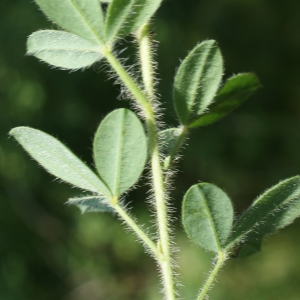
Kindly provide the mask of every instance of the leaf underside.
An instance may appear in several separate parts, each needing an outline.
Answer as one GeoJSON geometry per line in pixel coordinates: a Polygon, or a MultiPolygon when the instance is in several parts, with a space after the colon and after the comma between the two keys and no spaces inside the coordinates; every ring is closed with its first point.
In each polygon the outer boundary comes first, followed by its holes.
{"type": "Polygon", "coordinates": [[[213,100],[220,85],[223,74],[223,59],[220,51],[215,41],[211,40],[207,40],[196,46],[184,60],[180,66],[175,77],[173,93],[175,109],[181,124],[185,125],[203,113],[213,100]]]}
{"type": "Polygon", "coordinates": [[[127,191],[130,187],[136,183],[144,168],[147,156],[147,142],[143,126],[138,118],[134,113],[127,109],[117,109],[110,113],[101,123],[96,133],[94,141],[94,158],[96,166],[101,178],[106,182],[114,196],[118,196],[127,191]]]}
{"type": "Polygon", "coordinates": [[[226,194],[219,188],[212,184],[206,183],[198,183],[200,184],[193,185],[187,192],[184,197],[182,209],[182,219],[185,230],[190,238],[196,243],[206,249],[211,251],[218,252],[222,250],[223,245],[226,241],[231,231],[233,219],[233,208],[230,200],[226,194]]]}
{"type": "Polygon", "coordinates": [[[159,138],[161,146],[160,151],[165,155],[171,155],[174,151],[176,147],[177,141],[179,134],[179,129],[177,128],[170,128],[159,132],[159,138]]]}
{"type": "Polygon", "coordinates": [[[101,6],[99,0],[34,0],[39,6],[46,16],[55,23],[62,28],[83,38],[93,43],[100,44],[104,44],[104,25],[103,14],[101,6]]]}
{"type": "Polygon", "coordinates": [[[82,189],[87,190],[105,195],[108,197],[111,195],[109,190],[96,174],[68,149],[68,148],[55,138],[39,130],[27,127],[17,127],[12,129],[9,134],[15,138],[28,153],[50,173],[62,180],[82,189]]]}
{"type": "Polygon", "coordinates": [[[114,39],[118,38],[122,38],[135,31],[141,26],[149,21],[161,4],[162,0],[112,0],[108,8],[106,17],[105,28],[106,38],[107,42],[113,42],[114,39]]]}
{"type": "Polygon", "coordinates": [[[27,55],[33,55],[53,66],[65,69],[70,69],[74,70],[87,67],[98,61],[102,58],[101,47],[77,36],[68,32],[52,30],[41,30],[30,35],[27,42],[27,55]]]}
{"type": "Polygon", "coordinates": [[[73,205],[77,206],[81,211],[82,214],[89,212],[113,212],[113,208],[109,206],[108,202],[106,198],[102,196],[87,196],[83,197],[78,197],[69,199],[66,203],[66,204],[73,205]]]}

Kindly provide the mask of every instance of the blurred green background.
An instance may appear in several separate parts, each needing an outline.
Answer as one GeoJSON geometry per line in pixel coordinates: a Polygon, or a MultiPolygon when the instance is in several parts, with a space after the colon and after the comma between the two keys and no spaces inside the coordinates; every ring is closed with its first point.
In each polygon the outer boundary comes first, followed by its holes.
{"type": "MultiPolygon", "coordinates": [[[[69,72],[52,69],[34,58],[25,56],[27,36],[38,29],[55,28],[41,13],[32,0],[0,0],[0,228],[0,300],[60,299],[64,300],[133,299],[157,300],[162,298],[156,274],[156,267],[152,259],[143,253],[143,248],[115,217],[108,214],[89,214],[81,216],[79,210],[64,204],[69,197],[78,195],[78,191],[56,181],[29,158],[13,139],[8,139],[8,132],[12,127],[25,125],[43,130],[59,138],[87,163],[92,164],[91,152],[93,135],[101,119],[111,110],[120,107],[129,107],[126,101],[116,100],[121,92],[106,76],[107,66],[100,64],[85,71],[69,72]]],[[[198,41],[209,38],[217,40],[225,59],[227,77],[240,72],[253,71],[259,76],[263,87],[240,108],[220,122],[203,129],[192,132],[188,145],[183,152],[184,158],[179,164],[180,170],[176,177],[171,202],[176,209],[173,222],[175,238],[181,250],[176,253],[179,264],[179,278],[184,283],[180,290],[185,299],[194,299],[198,289],[209,270],[212,256],[196,246],[184,236],[180,220],[180,206],[183,194],[191,185],[201,181],[212,182],[225,190],[232,197],[237,213],[244,210],[260,193],[280,180],[300,173],[300,0],[165,0],[153,24],[155,35],[160,82],[158,86],[166,112],[165,121],[171,126],[177,125],[172,103],[172,80],[179,63],[198,41]]],[[[275,300],[280,299],[298,300],[300,292],[300,221],[264,241],[262,252],[248,259],[230,260],[219,277],[219,283],[211,293],[211,299],[275,300]]],[[[142,187],[129,194],[128,199],[133,207],[132,213],[142,222],[154,227],[150,220],[149,206],[146,202],[147,189],[142,187]]],[[[128,49],[121,56],[131,55],[128,64],[135,56],[133,47],[123,40],[118,50],[128,49]]]]}

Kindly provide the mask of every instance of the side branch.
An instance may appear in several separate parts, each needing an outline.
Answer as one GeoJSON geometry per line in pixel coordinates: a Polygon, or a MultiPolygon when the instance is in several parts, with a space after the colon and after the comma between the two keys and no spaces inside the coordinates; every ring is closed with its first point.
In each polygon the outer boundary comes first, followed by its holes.
{"type": "Polygon", "coordinates": [[[221,252],[218,255],[217,261],[214,267],[206,281],[197,298],[197,300],[202,300],[206,299],[207,294],[212,287],[218,273],[224,264],[227,258],[227,253],[221,252]]]}
{"type": "Polygon", "coordinates": [[[163,262],[163,258],[156,245],[148,236],[138,225],[127,213],[119,204],[116,204],[113,206],[117,213],[136,234],[144,243],[151,251],[159,262],[163,262]]]}

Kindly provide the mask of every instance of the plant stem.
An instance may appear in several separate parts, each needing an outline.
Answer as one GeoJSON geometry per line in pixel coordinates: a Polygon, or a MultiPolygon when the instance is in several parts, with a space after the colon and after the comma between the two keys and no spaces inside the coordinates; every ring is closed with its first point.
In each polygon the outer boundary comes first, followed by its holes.
{"type": "MultiPolygon", "coordinates": [[[[170,240],[167,209],[166,196],[163,169],[161,164],[158,140],[158,129],[154,118],[148,118],[146,120],[148,132],[149,144],[151,160],[151,165],[153,185],[156,204],[156,208],[158,224],[159,238],[159,247],[165,259],[161,262],[161,266],[165,290],[166,299],[171,300],[175,299],[174,281],[172,268],[171,265],[170,240]]],[[[153,73],[154,75],[152,58],[151,43],[149,36],[149,24],[145,23],[139,30],[137,36],[139,47],[140,65],[141,65],[144,87],[148,97],[153,101],[155,97],[153,73]]]]}
{"type": "Polygon", "coordinates": [[[148,100],[136,83],[127,72],[121,64],[117,59],[111,52],[109,49],[103,49],[102,53],[110,64],[111,66],[128,89],[134,97],[136,101],[142,108],[146,118],[153,118],[153,110],[148,100]]]}
{"type": "Polygon", "coordinates": [[[219,252],[217,261],[214,267],[200,292],[197,298],[197,300],[203,300],[205,299],[208,292],[212,286],[215,280],[217,275],[224,263],[227,258],[227,254],[223,252],[219,252]]]}
{"type": "Polygon", "coordinates": [[[161,252],[157,249],[156,245],[147,235],[136,223],[127,213],[119,204],[112,205],[116,211],[119,215],[127,224],[136,234],[149,248],[155,256],[158,261],[159,261],[163,260],[161,252]]]}
{"type": "MultiPolygon", "coordinates": [[[[165,190],[163,172],[160,160],[160,156],[158,142],[158,131],[155,116],[154,109],[151,102],[146,97],[138,86],[115,57],[108,49],[104,49],[103,54],[106,58],[125,85],[135,98],[137,102],[142,108],[145,115],[149,138],[150,158],[151,162],[153,186],[156,203],[159,237],[159,243],[158,251],[160,251],[162,258],[159,262],[161,268],[165,293],[167,300],[175,300],[175,292],[173,274],[171,265],[170,244],[169,230],[168,225],[167,206],[165,194],[165,190]]],[[[151,56],[147,60],[151,62],[151,56]]]]}
{"type": "Polygon", "coordinates": [[[138,30],[137,35],[137,39],[139,46],[139,53],[141,65],[142,75],[144,86],[146,92],[148,97],[152,100],[153,100],[155,93],[154,89],[154,85],[153,74],[154,76],[153,63],[152,58],[151,43],[149,36],[149,25],[150,24],[146,23],[138,30]]]}

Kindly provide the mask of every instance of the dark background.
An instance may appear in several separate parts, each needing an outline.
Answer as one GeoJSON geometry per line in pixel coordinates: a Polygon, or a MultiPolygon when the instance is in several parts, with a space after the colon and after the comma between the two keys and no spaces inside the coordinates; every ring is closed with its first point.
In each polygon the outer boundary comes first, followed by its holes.
{"type": "MultiPolygon", "coordinates": [[[[55,28],[41,13],[31,0],[1,0],[0,5],[0,223],[0,300],[60,299],[67,300],[161,299],[155,265],[151,259],[143,253],[143,248],[115,217],[108,214],[89,214],[81,216],[78,209],[64,205],[69,197],[78,195],[78,191],[56,181],[27,156],[14,140],[8,138],[8,131],[15,126],[29,126],[40,129],[59,138],[87,163],[92,164],[91,152],[93,135],[101,119],[114,108],[129,107],[126,101],[117,100],[121,90],[105,76],[107,68],[103,63],[84,71],[70,72],[53,69],[34,58],[25,56],[27,36],[38,29],[55,28]]],[[[180,267],[178,271],[184,284],[180,289],[186,299],[194,298],[209,269],[212,255],[195,246],[185,237],[180,222],[180,204],[184,193],[191,185],[201,181],[212,182],[226,191],[232,197],[237,213],[241,212],[263,191],[281,180],[300,173],[300,0],[165,0],[153,23],[157,50],[158,70],[160,81],[158,88],[166,114],[165,119],[169,126],[178,126],[172,104],[172,82],[179,63],[198,42],[208,38],[217,40],[225,60],[225,77],[242,72],[255,72],[264,86],[240,108],[220,122],[192,132],[175,180],[172,201],[176,211],[174,215],[175,238],[181,248],[177,255],[180,267]]],[[[248,259],[230,260],[219,277],[219,283],[211,293],[211,299],[220,300],[284,299],[298,300],[300,291],[300,221],[264,241],[262,252],[248,259]]],[[[146,203],[147,190],[143,187],[131,193],[128,197],[140,222],[149,224],[149,207],[146,203]]],[[[134,48],[123,41],[118,49],[129,47],[122,55],[135,57],[134,48]]]]}

